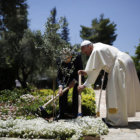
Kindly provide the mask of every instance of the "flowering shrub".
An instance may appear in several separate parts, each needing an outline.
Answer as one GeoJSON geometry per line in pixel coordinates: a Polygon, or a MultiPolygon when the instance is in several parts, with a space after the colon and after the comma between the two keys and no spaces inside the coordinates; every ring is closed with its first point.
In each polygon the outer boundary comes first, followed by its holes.
{"type": "Polygon", "coordinates": [[[37,106],[43,105],[46,100],[44,102],[40,99],[38,97],[32,96],[28,90],[24,89],[16,89],[12,90],[6,90],[0,91],[0,119],[6,120],[6,119],[10,117],[14,118],[18,118],[22,116],[30,118],[35,118],[34,114],[31,112],[37,111],[35,110],[39,107],[37,106]]]}
{"type": "Polygon", "coordinates": [[[67,140],[65,139],[69,138],[72,140],[77,140],[86,135],[94,136],[98,136],[107,134],[108,132],[108,127],[104,124],[100,118],[88,117],[82,117],[84,118],[79,118],[71,120],[67,120],[67,121],[62,120],[57,122],[55,121],[50,123],[41,118],[38,118],[30,120],[20,119],[15,119],[17,120],[10,119],[6,121],[0,120],[0,137],[11,137],[30,138],[45,138],[49,139],[53,138],[57,138],[67,140]]]}
{"type": "Polygon", "coordinates": [[[30,92],[25,89],[13,89],[15,90],[10,91],[12,90],[4,90],[0,91],[0,102],[5,102],[9,101],[10,102],[15,103],[20,96],[24,94],[28,94],[30,92]]]}
{"type": "Polygon", "coordinates": [[[27,102],[31,102],[35,100],[35,97],[33,95],[29,94],[26,94],[21,96],[20,95],[20,99],[27,102]]]}
{"type": "MultiPolygon", "coordinates": [[[[13,119],[19,118],[22,116],[23,116],[29,119],[34,118],[36,117],[35,113],[38,107],[41,106],[51,99],[53,96],[52,97],[53,91],[50,89],[43,89],[30,92],[26,90],[19,89],[15,89],[11,91],[9,90],[5,90],[0,92],[0,119],[5,120],[10,117],[15,118],[13,119]]],[[[84,116],[87,115],[94,115],[95,113],[95,97],[93,89],[86,88],[82,93],[82,112],[84,116]]],[[[71,113],[72,107],[72,90],[74,89],[70,89],[68,95],[68,112],[71,113]]],[[[51,117],[53,113],[53,108],[52,104],[51,104],[46,107],[47,114],[48,113],[51,117]]],[[[59,108],[58,100],[55,101],[56,105],[56,113],[58,112],[59,108]]],[[[56,96],[57,91],[56,89],[55,94],[56,96]]]]}
{"type": "MultiPolygon", "coordinates": [[[[50,89],[43,89],[30,92],[26,90],[24,90],[14,89],[13,91],[7,90],[1,91],[0,94],[0,119],[6,120],[9,117],[11,117],[15,119],[20,117],[23,116],[29,119],[37,117],[35,113],[38,107],[43,105],[52,98],[53,98],[53,91],[50,89]]],[[[94,90],[89,88],[87,88],[83,90],[82,95],[82,112],[84,116],[89,115],[94,115],[96,106],[95,105],[95,97],[94,90]]],[[[74,89],[70,89],[68,95],[68,112],[71,113],[72,109],[72,90],[74,89]]],[[[49,104],[46,108],[47,113],[51,116],[52,116],[53,112],[53,105],[51,104],[49,104]]],[[[58,112],[59,108],[58,100],[55,101],[56,107],[56,113],[58,112]]],[[[56,96],[57,91],[56,89],[55,94],[56,96]]]]}

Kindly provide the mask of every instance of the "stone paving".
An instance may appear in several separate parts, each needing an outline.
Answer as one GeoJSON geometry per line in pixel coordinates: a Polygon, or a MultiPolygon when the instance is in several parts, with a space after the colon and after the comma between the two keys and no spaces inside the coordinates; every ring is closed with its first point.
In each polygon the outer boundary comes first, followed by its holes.
{"type": "MultiPolygon", "coordinates": [[[[128,122],[129,122],[127,127],[119,128],[121,127],[109,128],[109,134],[107,135],[101,136],[101,140],[140,140],[140,112],[138,112],[137,114],[136,112],[136,117],[132,117],[128,118],[128,122]]],[[[106,104],[105,99],[106,93],[103,89],[102,94],[100,109],[100,117],[102,118],[106,117],[106,104]]],[[[95,96],[97,105],[98,105],[100,90],[95,90],[95,96]]]]}

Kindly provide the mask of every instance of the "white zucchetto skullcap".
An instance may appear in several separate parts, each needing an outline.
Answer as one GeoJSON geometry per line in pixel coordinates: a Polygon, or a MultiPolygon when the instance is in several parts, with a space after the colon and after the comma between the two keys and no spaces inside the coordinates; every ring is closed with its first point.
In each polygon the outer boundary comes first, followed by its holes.
{"type": "Polygon", "coordinates": [[[81,43],[81,47],[86,46],[92,43],[93,42],[88,41],[90,40],[85,40],[81,43]]]}

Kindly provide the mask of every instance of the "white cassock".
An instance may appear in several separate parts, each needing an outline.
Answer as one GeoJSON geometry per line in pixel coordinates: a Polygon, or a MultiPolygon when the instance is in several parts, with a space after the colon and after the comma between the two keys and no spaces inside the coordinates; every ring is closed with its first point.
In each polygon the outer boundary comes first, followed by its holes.
{"type": "Polygon", "coordinates": [[[90,56],[86,66],[85,70],[87,73],[88,77],[84,84],[85,86],[89,86],[94,83],[102,69],[106,71],[108,74],[108,81],[106,91],[106,98],[107,112],[107,116],[106,118],[107,122],[114,126],[123,126],[128,125],[128,117],[130,117],[135,116],[135,112],[140,111],[140,85],[136,71],[133,61],[129,55],[120,51],[116,48],[112,46],[101,43],[97,43],[93,44],[94,48],[90,56]]]}

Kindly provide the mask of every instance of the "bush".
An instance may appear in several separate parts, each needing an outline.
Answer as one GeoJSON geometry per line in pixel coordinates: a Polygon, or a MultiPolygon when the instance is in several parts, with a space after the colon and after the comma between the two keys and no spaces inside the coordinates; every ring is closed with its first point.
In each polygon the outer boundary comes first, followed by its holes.
{"type": "Polygon", "coordinates": [[[30,92],[26,89],[15,89],[13,90],[4,90],[0,91],[0,119],[8,119],[6,118],[11,117],[15,118],[21,116],[26,116],[31,115],[31,110],[36,106],[31,104],[35,103],[33,102],[27,102],[19,98],[24,95],[24,96],[29,94],[30,92]]]}
{"type": "MultiPolygon", "coordinates": [[[[1,113],[1,114],[11,115],[11,117],[16,118],[22,116],[28,118],[32,118],[36,117],[34,113],[35,113],[40,106],[42,106],[52,98],[53,98],[53,90],[49,89],[45,89],[37,90],[30,92],[26,90],[22,89],[15,89],[11,91],[9,90],[4,90],[0,92],[1,113]],[[12,111],[9,113],[8,113],[10,109],[12,111]],[[11,112],[12,113],[14,114],[12,116],[11,112]]],[[[94,115],[96,106],[95,105],[95,95],[93,89],[85,88],[81,94],[82,94],[82,112],[84,116],[90,115],[94,115]]],[[[68,107],[69,113],[71,113],[72,107],[72,93],[73,89],[70,89],[68,95],[68,107]]],[[[53,112],[53,103],[50,103],[46,108],[47,113],[51,116],[52,116],[53,112]]],[[[56,112],[54,113],[58,113],[59,109],[59,100],[56,100],[55,103],[56,112]]],[[[55,96],[57,93],[57,89],[55,92],[55,96]]]]}
{"type": "MultiPolygon", "coordinates": [[[[84,116],[91,115],[95,115],[96,106],[95,99],[95,94],[93,89],[91,88],[85,88],[81,94],[82,96],[82,112],[84,116]]],[[[41,90],[37,90],[31,93],[33,95],[38,98],[35,98],[37,99],[33,101],[33,104],[32,102],[29,109],[29,105],[26,104],[24,107],[24,109],[27,105],[26,111],[28,108],[28,113],[31,107],[32,110],[30,111],[34,111],[37,110],[38,107],[41,106],[47,102],[52,98],[53,98],[53,90],[49,89],[39,89],[41,90]]],[[[68,93],[68,112],[71,113],[72,107],[72,94],[73,88],[71,88],[68,93]]],[[[53,103],[49,104],[46,108],[46,111],[51,117],[53,113],[53,103]]],[[[55,103],[56,113],[58,113],[59,109],[59,100],[56,100],[55,103]]],[[[55,93],[56,96],[58,90],[56,90],[55,93]]]]}
{"type": "MultiPolygon", "coordinates": [[[[96,106],[95,97],[95,93],[93,89],[91,88],[85,88],[82,92],[81,94],[82,98],[82,114],[85,116],[90,115],[94,115],[96,114],[95,110],[96,112],[96,106]]],[[[68,109],[69,111],[72,110],[72,93],[73,89],[70,89],[68,95],[68,109]]]]}
{"type": "Polygon", "coordinates": [[[95,101],[95,97],[94,97],[91,95],[86,94],[82,94],[82,112],[84,116],[95,115],[96,113],[95,114],[96,108],[95,101]]]}
{"type": "MultiPolygon", "coordinates": [[[[53,93],[54,94],[56,94],[54,96],[56,96],[58,90],[54,91],[56,92],[54,93],[52,89],[42,89],[34,91],[31,93],[31,94],[35,96],[39,101],[43,101],[39,103],[41,104],[37,104],[37,102],[35,106],[39,105],[38,106],[37,108],[36,106],[36,111],[39,106],[42,106],[46,103],[51,99],[53,98],[53,93]]],[[[53,103],[49,104],[46,108],[46,111],[51,117],[53,113],[53,103]]],[[[59,110],[59,102],[58,104],[59,100],[56,100],[55,102],[56,114],[59,110]]]]}
{"type": "Polygon", "coordinates": [[[16,89],[16,88],[13,90],[7,90],[7,89],[0,91],[0,102],[7,102],[16,103],[17,99],[20,98],[21,95],[27,94],[30,92],[26,89],[16,89]]]}

